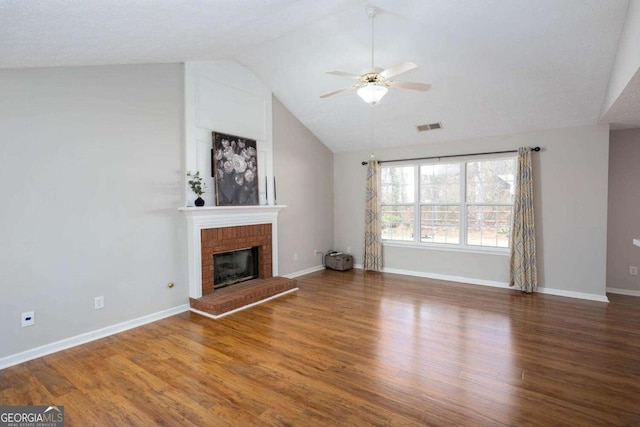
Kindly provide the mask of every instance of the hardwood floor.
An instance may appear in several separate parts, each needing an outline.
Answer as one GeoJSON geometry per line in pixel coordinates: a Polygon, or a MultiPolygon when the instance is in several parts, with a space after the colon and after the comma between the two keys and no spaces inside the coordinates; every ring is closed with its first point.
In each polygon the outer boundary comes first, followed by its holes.
{"type": "Polygon", "coordinates": [[[274,425],[289,426],[340,425],[407,426],[416,425],[539,426],[640,425],[640,299],[610,294],[610,304],[428,280],[389,274],[323,271],[298,278],[298,292],[215,321],[187,312],[145,326],[0,371],[0,405],[65,405],[66,426],[203,426],[274,425]]]}

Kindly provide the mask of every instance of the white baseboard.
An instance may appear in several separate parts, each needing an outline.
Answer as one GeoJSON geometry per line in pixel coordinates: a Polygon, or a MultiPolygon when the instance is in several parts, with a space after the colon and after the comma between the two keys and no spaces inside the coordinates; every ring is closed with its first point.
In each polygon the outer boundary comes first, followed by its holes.
{"type": "Polygon", "coordinates": [[[449,275],[424,272],[411,271],[407,270],[387,268],[383,268],[383,272],[388,273],[399,274],[432,279],[457,282],[461,283],[485,286],[503,288],[509,288],[508,283],[466,277],[449,275]]]}
{"type": "Polygon", "coordinates": [[[604,295],[592,294],[570,291],[556,289],[543,287],[538,287],[536,290],[537,293],[547,294],[552,295],[587,300],[608,303],[609,299],[604,295]]]}
{"type": "Polygon", "coordinates": [[[127,321],[58,341],[28,350],[12,355],[0,358],[0,370],[15,365],[40,357],[103,338],[115,334],[180,313],[190,310],[188,303],[127,321]]]}
{"type": "MultiPolygon", "coordinates": [[[[508,283],[474,278],[415,271],[389,268],[383,268],[383,272],[388,273],[399,274],[454,282],[508,289],[519,291],[519,290],[508,286],[508,283]]],[[[604,295],[592,294],[554,289],[552,288],[540,287],[535,290],[538,293],[586,300],[602,302],[609,302],[608,298],[604,295]]],[[[362,268],[362,265],[358,265],[356,268],[362,268]]],[[[640,296],[640,291],[637,295],[640,296]]]]}
{"type": "Polygon", "coordinates": [[[283,277],[291,279],[308,274],[318,271],[324,270],[326,268],[322,265],[321,265],[309,268],[295,272],[287,274],[282,276],[283,277]]]}
{"type": "Polygon", "coordinates": [[[295,288],[288,290],[272,296],[253,303],[249,304],[243,306],[229,311],[218,315],[216,315],[199,310],[192,308],[189,310],[200,315],[214,319],[219,319],[226,316],[246,309],[263,303],[280,297],[290,293],[295,292],[299,290],[299,288],[295,288]]]}
{"type": "Polygon", "coordinates": [[[640,297],[640,291],[634,290],[623,289],[617,288],[607,287],[606,290],[608,293],[625,295],[630,296],[640,297]]]}

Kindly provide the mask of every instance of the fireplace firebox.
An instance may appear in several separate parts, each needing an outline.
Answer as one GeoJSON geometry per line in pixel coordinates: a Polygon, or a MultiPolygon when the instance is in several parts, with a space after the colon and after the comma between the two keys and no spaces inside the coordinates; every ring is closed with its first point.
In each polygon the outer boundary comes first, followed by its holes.
{"type": "Polygon", "coordinates": [[[259,277],[258,252],[258,247],[253,247],[218,253],[213,253],[213,263],[214,289],[220,288],[246,281],[259,277]]]}

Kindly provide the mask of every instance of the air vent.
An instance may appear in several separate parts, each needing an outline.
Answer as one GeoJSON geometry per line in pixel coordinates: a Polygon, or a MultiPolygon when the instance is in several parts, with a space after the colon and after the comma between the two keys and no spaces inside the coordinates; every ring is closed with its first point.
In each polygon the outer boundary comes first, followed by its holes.
{"type": "Polygon", "coordinates": [[[442,123],[438,122],[439,123],[426,124],[417,126],[417,130],[420,132],[431,130],[441,129],[443,128],[442,123]]]}

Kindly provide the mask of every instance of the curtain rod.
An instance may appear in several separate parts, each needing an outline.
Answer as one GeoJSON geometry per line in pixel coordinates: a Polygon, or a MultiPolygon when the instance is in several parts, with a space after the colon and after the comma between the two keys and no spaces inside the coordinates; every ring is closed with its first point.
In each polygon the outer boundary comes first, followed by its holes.
{"type": "MultiPolygon", "coordinates": [[[[465,157],[477,155],[505,154],[506,153],[517,153],[519,150],[509,150],[505,151],[501,151],[487,152],[464,154],[450,155],[437,156],[414,158],[410,158],[390,160],[378,160],[378,163],[397,162],[418,160],[422,160],[439,159],[448,158],[465,157]]],[[[532,151],[538,152],[542,149],[539,147],[533,147],[532,151]]],[[[367,165],[368,162],[362,161],[361,165],[367,165]]]]}

